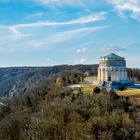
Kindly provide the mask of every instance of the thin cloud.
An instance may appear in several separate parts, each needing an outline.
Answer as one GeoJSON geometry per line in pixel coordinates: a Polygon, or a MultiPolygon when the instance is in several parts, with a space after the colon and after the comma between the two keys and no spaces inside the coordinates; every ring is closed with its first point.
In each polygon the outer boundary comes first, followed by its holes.
{"type": "Polygon", "coordinates": [[[85,6],[91,3],[92,2],[92,3],[95,1],[91,1],[89,0],[90,1],[82,0],[75,0],[77,1],[73,0],[32,0],[35,2],[45,6],[51,6],[52,7],[57,6],[61,7],[59,6],[75,6],[73,7],[78,6],[85,6]]]}
{"type": "MultiPolygon", "coordinates": [[[[30,41],[27,46],[29,45],[30,46],[34,48],[39,48],[45,46],[59,46],[59,44],[75,39],[85,37],[86,35],[95,31],[97,31],[109,28],[110,26],[111,25],[107,25],[105,26],[89,27],[77,29],[70,30],[58,32],[55,32],[47,37],[46,37],[42,39],[30,41]]],[[[77,48],[76,53],[81,54],[79,53],[83,53],[87,51],[87,48],[83,47],[82,47],[78,49],[77,48]]]]}
{"type": "Polygon", "coordinates": [[[86,62],[86,59],[83,57],[74,61],[75,64],[82,64],[86,62]]]}
{"type": "Polygon", "coordinates": [[[87,50],[87,48],[80,48],[76,50],[77,55],[78,54],[85,53],[87,50]]]}
{"type": "Polygon", "coordinates": [[[114,5],[114,10],[118,12],[119,14],[120,12],[122,16],[122,14],[126,16],[125,12],[130,11],[129,16],[130,17],[135,19],[140,20],[140,15],[139,17],[140,13],[140,1],[138,0],[107,0],[108,2],[114,5]]]}
{"type": "Polygon", "coordinates": [[[8,27],[10,31],[16,34],[20,34],[20,33],[19,29],[26,28],[32,28],[46,26],[64,26],[77,25],[82,24],[91,23],[104,20],[106,19],[106,14],[108,13],[104,12],[99,12],[101,13],[97,13],[92,15],[87,16],[77,19],[69,21],[63,22],[58,22],[46,21],[33,23],[25,24],[19,24],[11,26],[8,27]]]}
{"type": "Polygon", "coordinates": [[[38,12],[33,14],[32,14],[26,17],[26,19],[29,19],[41,17],[45,15],[46,14],[42,12],[38,12]]]}
{"type": "Polygon", "coordinates": [[[81,58],[80,61],[80,63],[83,63],[87,60],[85,58],[81,58]]]}
{"type": "Polygon", "coordinates": [[[100,49],[103,51],[107,51],[111,52],[120,51],[126,51],[127,49],[123,47],[117,46],[110,46],[108,47],[104,47],[100,49]]]}

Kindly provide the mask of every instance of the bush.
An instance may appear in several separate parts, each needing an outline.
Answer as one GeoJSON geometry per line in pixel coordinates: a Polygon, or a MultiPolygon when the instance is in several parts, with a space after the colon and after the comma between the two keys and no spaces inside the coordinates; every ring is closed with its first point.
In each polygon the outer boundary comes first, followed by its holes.
{"type": "Polygon", "coordinates": [[[120,86],[119,85],[118,90],[122,91],[126,89],[126,87],[124,86],[120,86]]]}
{"type": "Polygon", "coordinates": [[[93,93],[100,93],[100,88],[99,87],[95,87],[93,90],[93,93]]]}

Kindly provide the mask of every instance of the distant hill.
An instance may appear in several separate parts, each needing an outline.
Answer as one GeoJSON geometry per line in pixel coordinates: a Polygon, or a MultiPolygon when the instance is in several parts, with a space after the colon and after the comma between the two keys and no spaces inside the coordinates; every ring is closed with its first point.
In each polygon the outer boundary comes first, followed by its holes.
{"type": "MultiPolygon", "coordinates": [[[[48,78],[48,77],[58,73],[62,72],[66,70],[79,70],[79,71],[84,73],[84,72],[88,71],[92,73],[97,74],[97,70],[98,66],[97,64],[93,65],[61,65],[49,67],[14,67],[4,68],[0,68],[0,97],[7,97],[11,96],[15,93],[17,93],[24,94],[28,89],[37,84],[41,81],[48,78]]],[[[130,69],[129,67],[128,72],[129,78],[133,80],[140,81],[140,69],[130,69]]]]}
{"type": "Polygon", "coordinates": [[[65,70],[77,69],[78,70],[82,72],[84,72],[88,70],[94,73],[97,73],[97,69],[98,65],[73,65],[75,66],[69,65],[59,65],[61,66],[43,67],[18,67],[4,68],[0,68],[0,97],[7,97],[11,96],[15,93],[17,93],[24,94],[26,90],[30,88],[38,83],[39,83],[39,81],[46,79],[50,76],[54,74],[56,74],[65,70]]]}

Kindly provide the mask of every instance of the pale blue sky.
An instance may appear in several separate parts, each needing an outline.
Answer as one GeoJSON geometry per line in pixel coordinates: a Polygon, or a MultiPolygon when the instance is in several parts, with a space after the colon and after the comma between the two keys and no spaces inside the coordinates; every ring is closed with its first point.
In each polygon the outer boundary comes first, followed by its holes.
{"type": "Polygon", "coordinates": [[[128,66],[131,67],[140,67],[140,0],[0,0],[0,67],[11,66],[44,66],[62,64],[93,64],[98,63],[99,57],[107,54],[113,52],[119,55],[126,57],[128,66]]]}

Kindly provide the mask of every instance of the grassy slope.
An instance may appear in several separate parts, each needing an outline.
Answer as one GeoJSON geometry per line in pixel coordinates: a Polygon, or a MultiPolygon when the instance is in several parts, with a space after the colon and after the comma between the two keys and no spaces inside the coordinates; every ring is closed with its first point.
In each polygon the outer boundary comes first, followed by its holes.
{"type": "Polygon", "coordinates": [[[120,96],[135,96],[140,95],[140,89],[133,89],[129,88],[123,91],[119,91],[118,94],[120,96]]]}

